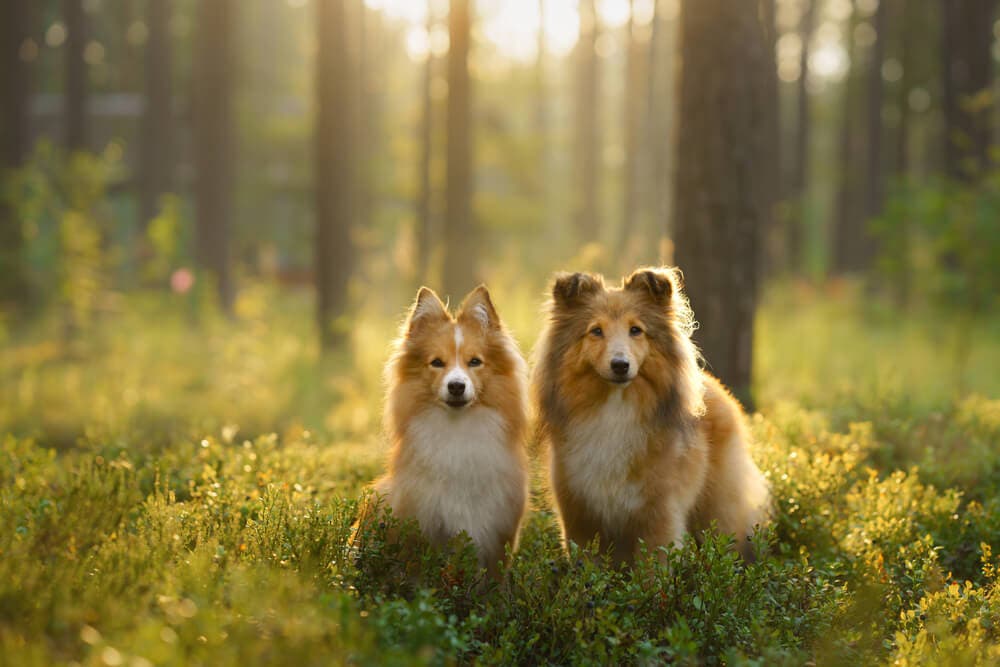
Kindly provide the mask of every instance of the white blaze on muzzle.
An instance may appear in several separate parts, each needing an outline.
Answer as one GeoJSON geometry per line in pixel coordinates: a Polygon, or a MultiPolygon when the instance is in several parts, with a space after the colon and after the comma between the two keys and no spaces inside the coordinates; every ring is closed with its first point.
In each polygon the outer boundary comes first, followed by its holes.
{"type": "Polygon", "coordinates": [[[438,393],[440,400],[450,403],[469,403],[475,398],[475,389],[471,378],[463,365],[461,351],[461,346],[463,342],[463,336],[460,326],[456,324],[454,334],[456,352],[454,364],[443,377],[438,393]]]}

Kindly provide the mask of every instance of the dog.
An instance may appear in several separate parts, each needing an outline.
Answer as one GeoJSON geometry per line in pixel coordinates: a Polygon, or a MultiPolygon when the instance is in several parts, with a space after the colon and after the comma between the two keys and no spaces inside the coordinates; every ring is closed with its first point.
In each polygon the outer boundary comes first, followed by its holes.
{"type": "Polygon", "coordinates": [[[384,424],[391,447],[387,473],[373,483],[375,498],[400,519],[415,519],[423,536],[433,545],[444,546],[456,535],[464,531],[475,545],[480,565],[495,577],[506,563],[506,553],[515,551],[528,496],[528,465],[525,444],[527,420],[527,365],[514,339],[502,323],[485,286],[478,287],[466,297],[453,317],[435,293],[425,286],[420,289],[384,370],[387,389],[384,424]]]}
{"type": "Polygon", "coordinates": [[[699,368],[700,356],[691,338],[695,325],[678,269],[644,267],[624,279],[620,287],[607,288],[601,275],[558,273],[552,287],[547,322],[535,350],[532,392],[539,419],[539,437],[549,445],[551,486],[565,541],[585,545],[598,536],[600,547],[617,563],[634,563],[641,539],[650,549],[680,544],[688,530],[698,535],[715,522],[719,530],[736,536],[739,550],[747,561],[755,558],[748,536],[767,518],[769,497],[766,481],[751,458],[743,409],[719,381],[699,368]]]}

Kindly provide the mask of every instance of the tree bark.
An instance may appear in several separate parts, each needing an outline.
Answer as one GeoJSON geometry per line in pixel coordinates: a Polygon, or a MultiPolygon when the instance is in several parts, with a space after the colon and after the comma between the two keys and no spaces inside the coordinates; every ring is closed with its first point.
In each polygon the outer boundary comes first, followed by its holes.
{"type": "Polygon", "coordinates": [[[536,189],[539,202],[539,229],[544,230],[550,242],[555,242],[557,238],[556,230],[552,226],[552,219],[549,200],[548,165],[549,145],[548,92],[546,77],[547,39],[545,27],[546,0],[538,0],[539,27],[537,37],[537,56],[535,64],[535,97],[534,120],[537,150],[537,184],[536,189]]]}
{"type": "Polygon", "coordinates": [[[996,0],[942,0],[943,105],[945,128],[944,160],[946,174],[953,179],[968,182],[976,180],[989,163],[989,148],[991,141],[991,113],[993,106],[983,96],[988,94],[992,79],[992,31],[996,0]]]}
{"type": "MultiPolygon", "coordinates": [[[[643,165],[642,194],[643,205],[652,221],[666,220],[666,215],[663,210],[663,191],[667,185],[658,168],[662,155],[669,154],[660,144],[658,119],[661,115],[659,108],[659,62],[662,33],[660,6],[660,0],[653,0],[649,42],[646,54],[646,99],[642,127],[642,131],[646,140],[641,152],[643,165]]],[[[669,235],[666,229],[655,229],[650,241],[655,242],[660,235],[669,235]]]]}
{"type": "MultiPolygon", "coordinates": [[[[885,57],[885,48],[888,35],[887,19],[888,15],[888,1],[881,1],[878,6],[874,19],[876,34],[869,63],[867,111],[867,186],[865,204],[866,222],[881,214],[883,206],[885,173],[883,155],[883,129],[882,116],[885,92],[882,70],[885,57]]],[[[865,267],[869,265],[874,253],[873,242],[866,229],[861,237],[864,241],[862,259],[865,267]]]]}
{"type": "Polygon", "coordinates": [[[859,58],[853,36],[857,20],[857,3],[852,0],[852,10],[847,28],[845,46],[849,63],[849,68],[843,83],[841,121],[839,136],[839,154],[838,158],[839,186],[836,205],[837,209],[832,241],[832,262],[834,273],[844,273],[862,268],[860,243],[863,233],[862,214],[858,199],[859,186],[856,167],[861,159],[858,143],[857,122],[860,75],[859,58]]]}
{"type": "Polygon", "coordinates": [[[447,295],[457,299],[473,288],[476,277],[478,241],[471,203],[474,179],[471,134],[471,85],[468,65],[471,29],[470,0],[451,0],[449,19],[450,46],[448,60],[447,145],[447,159],[446,176],[447,188],[444,239],[443,285],[447,295]]]}
{"type": "Polygon", "coordinates": [[[686,277],[687,292],[700,327],[696,338],[711,370],[750,406],[753,323],[757,291],[759,231],[766,217],[766,189],[773,164],[769,163],[765,132],[776,109],[765,91],[769,57],[756,3],[733,2],[729,0],[683,0],[681,8],[681,60],[677,160],[684,168],[676,171],[675,215],[677,260],[686,277]]]}
{"type": "Polygon", "coordinates": [[[775,111],[766,116],[765,141],[768,154],[768,162],[774,167],[766,174],[771,178],[765,187],[766,214],[760,233],[760,277],[763,279],[774,273],[780,264],[780,247],[777,241],[781,231],[776,228],[778,205],[781,199],[781,148],[779,83],[776,56],[777,30],[776,0],[760,0],[759,8],[765,45],[766,68],[766,86],[763,92],[767,99],[766,103],[773,106],[775,111]]]}
{"type": "Polygon", "coordinates": [[[911,114],[908,100],[913,84],[914,55],[913,50],[913,17],[908,15],[908,11],[913,9],[906,0],[898,0],[896,15],[898,21],[900,34],[900,59],[902,66],[902,76],[899,86],[897,104],[899,111],[899,123],[897,132],[896,151],[893,167],[893,172],[897,178],[905,178],[909,170],[909,138],[911,114]]]}
{"type": "Polygon", "coordinates": [[[598,241],[600,229],[600,193],[601,135],[599,127],[600,110],[599,97],[600,84],[599,73],[599,63],[596,52],[599,27],[594,0],[580,0],[580,37],[575,48],[578,71],[576,85],[577,89],[576,114],[576,154],[575,159],[577,172],[574,214],[578,230],[578,241],[585,243],[598,241]]]}
{"type": "Polygon", "coordinates": [[[350,202],[352,186],[350,166],[353,162],[353,145],[349,120],[352,89],[350,71],[350,55],[345,27],[347,15],[343,0],[317,0],[317,37],[315,157],[316,233],[315,250],[315,267],[317,298],[317,321],[321,344],[325,350],[333,348],[344,342],[344,329],[339,324],[349,305],[348,285],[352,269],[351,218],[350,202]]]}
{"type": "Polygon", "coordinates": [[[236,17],[234,0],[213,0],[198,3],[198,31],[196,35],[193,102],[193,126],[195,159],[197,176],[195,189],[196,209],[196,254],[200,269],[214,282],[221,307],[228,313],[232,307],[233,291],[230,264],[230,229],[234,149],[232,99],[234,68],[234,21],[236,17]]]}
{"type": "Polygon", "coordinates": [[[641,66],[641,47],[635,36],[634,13],[634,0],[629,0],[629,17],[626,29],[625,89],[623,99],[624,158],[622,174],[622,221],[618,249],[619,255],[624,254],[635,232],[637,209],[636,179],[638,166],[639,108],[641,66]]]}
{"type": "MultiPolygon", "coordinates": [[[[20,52],[31,32],[33,0],[9,0],[0,11],[0,98],[4,101],[0,111],[0,184],[9,175],[9,171],[21,167],[28,157],[30,126],[28,107],[30,88],[30,68],[20,52]]],[[[28,286],[24,270],[22,222],[12,202],[0,199],[0,306],[23,306],[28,297],[27,290],[28,286]]]]}
{"type": "Polygon", "coordinates": [[[146,45],[146,68],[145,79],[146,97],[141,129],[141,166],[140,219],[142,228],[157,215],[160,197],[172,190],[173,153],[172,74],[172,51],[169,28],[173,0],[148,0],[147,11],[148,41],[146,45]]]}
{"type": "Polygon", "coordinates": [[[88,95],[88,67],[84,59],[84,52],[88,37],[88,23],[82,0],[63,0],[63,13],[67,31],[65,46],[65,101],[64,116],[66,149],[71,152],[88,150],[89,145],[89,131],[87,115],[88,95]]]}
{"type": "Polygon", "coordinates": [[[816,0],[807,0],[799,26],[799,33],[801,44],[799,78],[797,84],[797,100],[795,146],[795,151],[790,178],[788,199],[793,203],[795,212],[788,218],[788,268],[794,273],[800,273],[803,268],[804,241],[807,212],[807,192],[809,180],[811,125],[808,84],[810,48],[815,26],[816,0]]]}
{"type": "MultiPolygon", "coordinates": [[[[417,280],[425,284],[428,282],[432,252],[433,227],[432,210],[432,172],[434,124],[432,90],[435,60],[433,52],[429,50],[425,61],[421,87],[422,110],[419,131],[420,154],[419,163],[419,188],[417,202],[417,232],[416,236],[417,254],[417,280]]],[[[434,27],[434,18],[432,9],[429,5],[427,14],[426,29],[430,36],[434,27]]]]}

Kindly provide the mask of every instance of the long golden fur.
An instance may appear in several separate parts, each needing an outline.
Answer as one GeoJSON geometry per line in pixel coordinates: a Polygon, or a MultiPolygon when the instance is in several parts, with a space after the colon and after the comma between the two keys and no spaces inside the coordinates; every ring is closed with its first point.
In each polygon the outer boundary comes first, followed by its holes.
{"type": "Polygon", "coordinates": [[[687,530],[700,531],[715,521],[721,531],[735,535],[745,558],[753,557],[746,537],[766,518],[768,495],[765,480],[750,457],[742,407],[715,378],[700,370],[698,353],[690,338],[695,324],[676,269],[638,269],[617,287],[607,288],[601,276],[581,273],[556,275],[548,308],[548,320],[537,346],[531,389],[538,412],[540,434],[551,447],[551,485],[566,540],[586,545],[596,536],[616,561],[633,561],[641,538],[650,548],[679,544],[687,530]]]}
{"type": "Polygon", "coordinates": [[[442,545],[464,530],[476,546],[481,565],[495,574],[508,548],[515,550],[528,495],[527,461],[525,452],[526,412],[526,365],[511,334],[504,328],[486,288],[481,286],[468,295],[453,317],[432,290],[421,287],[384,370],[388,390],[383,423],[391,446],[387,473],[373,483],[376,496],[400,519],[416,519],[424,536],[434,545],[442,545]],[[467,385],[459,396],[450,393],[455,382],[467,385]]]}

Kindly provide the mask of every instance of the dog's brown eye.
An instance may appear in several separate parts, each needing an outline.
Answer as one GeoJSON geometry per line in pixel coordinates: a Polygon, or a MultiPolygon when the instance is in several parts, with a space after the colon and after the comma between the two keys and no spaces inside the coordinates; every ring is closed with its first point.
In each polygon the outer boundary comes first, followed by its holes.
{"type": "Polygon", "coordinates": [[[640,335],[644,332],[643,331],[640,327],[636,326],[632,326],[629,331],[630,335],[631,336],[635,337],[640,335]]]}
{"type": "Polygon", "coordinates": [[[590,330],[590,334],[596,337],[603,337],[603,331],[601,327],[595,327],[590,330]]]}
{"type": "Polygon", "coordinates": [[[481,359],[477,357],[473,357],[469,362],[469,366],[472,367],[477,367],[481,366],[483,362],[482,361],[481,359]]]}
{"type": "Polygon", "coordinates": [[[439,358],[434,358],[430,363],[431,366],[437,368],[443,368],[445,365],[444,361],[439,358]]]}

